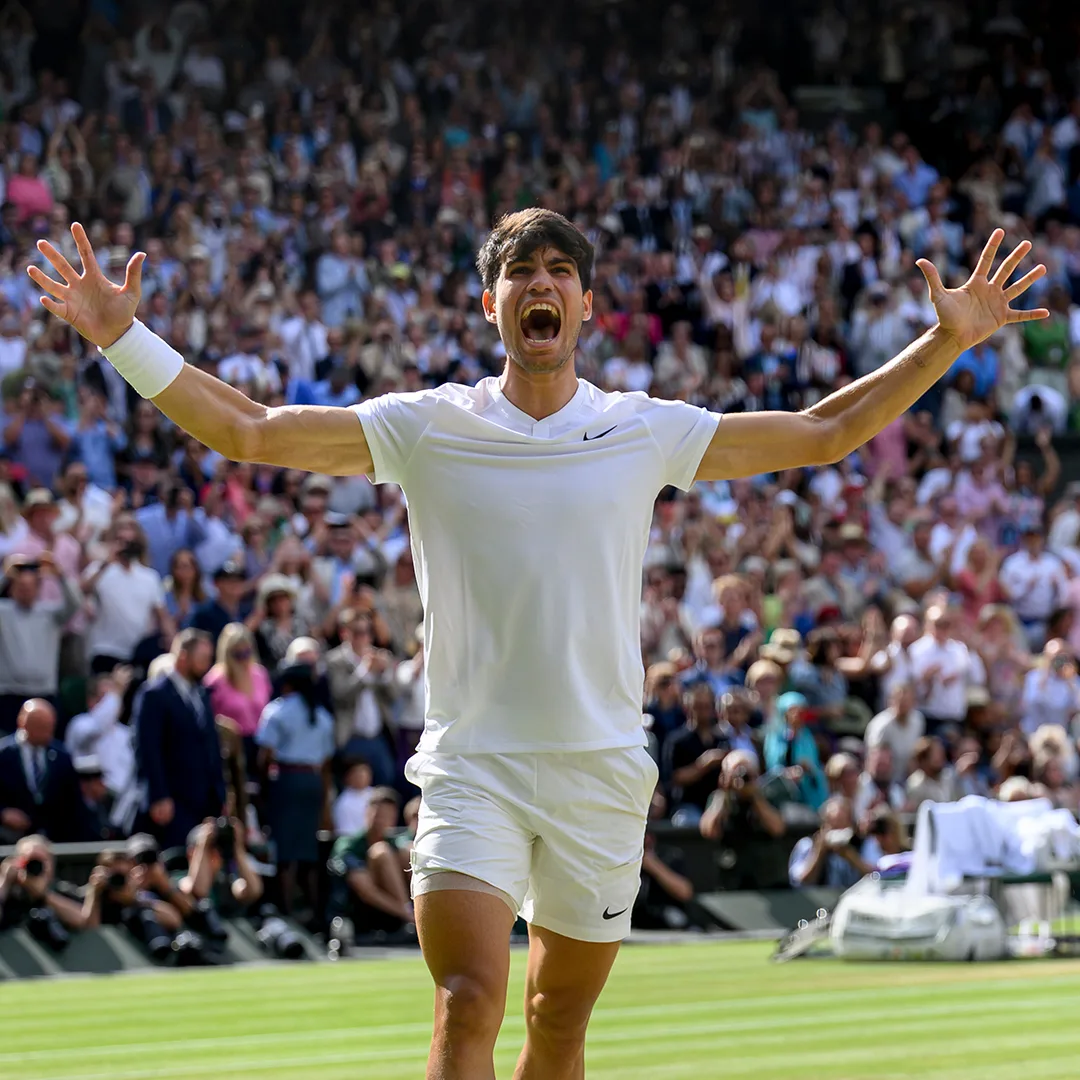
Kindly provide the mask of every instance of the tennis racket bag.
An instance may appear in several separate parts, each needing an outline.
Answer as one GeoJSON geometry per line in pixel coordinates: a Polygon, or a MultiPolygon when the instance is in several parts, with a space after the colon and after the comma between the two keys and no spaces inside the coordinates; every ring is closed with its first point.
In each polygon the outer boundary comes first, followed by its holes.
{"type": "Polygon", "coordinates": [[[844,959],[869,961],[896,960],[972,961],[1001,959],[1007,955],[1007,930],[1001,914],[992,900],[982,896],[912,896],[902,887],[887,885],[872,875],[856,885],[841,897],[832,915],[830,933],[834,954],[844,959]]]}

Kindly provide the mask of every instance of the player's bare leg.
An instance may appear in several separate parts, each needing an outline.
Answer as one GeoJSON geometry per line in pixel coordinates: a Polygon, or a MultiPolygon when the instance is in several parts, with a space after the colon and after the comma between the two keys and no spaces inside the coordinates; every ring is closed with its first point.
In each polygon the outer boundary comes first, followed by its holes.
{"type": "Polygon", "coordinates": [[[585,1073],[584,1054],[586,1030],[595,1003],[603,989],[618,952],[620,943],[596,943],[573,940],[547,929],[529,925],[530,943],[525,995],[526,1043],[514,1075],[516,1080],[583,1080],[585,1073]]]}
{"type": "Polygon", "coordinates": [[[505,1013],[510,954],[509,939],[516,916],[502,899],[487,893],[455,889],[422,894],[415,897],[417,931],[424,957],[436,985],[434,1031],[426,1075],[427,1080],[494,1080],[493,1048],[505,1013]]]}

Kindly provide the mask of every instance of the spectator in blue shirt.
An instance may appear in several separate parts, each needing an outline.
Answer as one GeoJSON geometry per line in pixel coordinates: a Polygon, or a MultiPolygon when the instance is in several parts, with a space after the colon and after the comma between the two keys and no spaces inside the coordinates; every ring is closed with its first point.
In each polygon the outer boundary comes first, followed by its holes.
{"type": "Polygon", "coordinates": [[[333,717],[318,703],[311,665],[294,664],[280,673],[281,696],[268,704],[263,711],[255,737],[261,766],[268,778],[268,816],[277,857],[283,907],[289,912],[296,889],[298,868],[302,868],[299,881],[313,910],[318,910],[317,895],[318,829],[329,809],[329,764],[335,749],[333,717]]]}
{"type": "Polygon", "coordinates": [[[235,622],[244,622],[250,613],[250,601],[245,599],[248,592],[246,569],[240,560],[230,560],[217,569],[214,574],[215,597],[199,605],[191,617],[189,626],[207,632],[211,637],[216,651],[217,641],[226,626],[235,622]]]}
{"type": "Polygon", "coordinates": [[[350,370],[344,362],[338,362],[330,371],[328,377],[313,384],[310,389],[313,404],[325,406],[347,407],[359,402],[361,397],[358,387],[350,378],[350,370]]]}
{"type": "Polygon", "coordinates": [[[107,403],[104,396],[88,386],[84,386],[79,393],[79,422],[72,438],[71,453],[86,466],[88,478],[96,486],[107,491],[113,491],[117,485],[115,455],[127,448],[127,439],[123,430],[107,418],[107,403]]]}
{"type": "Polygon", "coordinates": [[[62,416],[62,405],[32,378],[28,378],[17,401],[15,409],[4,422],[1,440],[12,461],[26,470],[29,486],[52,488],[72,439],[70,428],[62,416]]]}
{"type": "Polygon", "coordinates": [[[988,398],[996,387],[998,376],[998,353],[988,342],[984,341],[962,353],[954,363],[950,373],[950,381],[955,381],[957,374],[962,371],[969,371],[974,379],[974,395],[979,398],[988,398]]]}
{"type": "Polygon", "coordinates": [[[894,187],[906,197],[909,206],[913,209],[921,208],[926,204],[931,188],[940,179],[937,170],[923,161],[919,151],[913,146],[909,145],[904,152],[904,168],[895,175],[894,187]]]}
{"type": "Polygon", "coordinates": [[[136,511],[136,519],[146,535],[148,546],[148,558],[153,569],[163,578],[168,575],[173,556],[180,550],[197,548],[205,538],[205,530],[194,514],[194,497],[190,489],[173,482],[166,482],[161,485],[158,493],[159,501],[136,511]]]}

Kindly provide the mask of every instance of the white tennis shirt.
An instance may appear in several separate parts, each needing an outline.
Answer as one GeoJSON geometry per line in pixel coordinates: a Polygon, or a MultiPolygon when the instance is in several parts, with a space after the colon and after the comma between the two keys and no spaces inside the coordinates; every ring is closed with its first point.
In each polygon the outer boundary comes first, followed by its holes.
{"type": "Polygon", "coordinates": [[[656,496],[667,485],[688,489],[720,416],[684,402],[659,401],[641,393],[605,393],[581,379],[573,399],[557,413],[539,422],[510,404],[494,377],[473,386],[448,385],[414,393],[387,395],[356,405],[374,463],[374,481],[400,484],[407,499],[414,564],[425,612],[426,700],[421,750],[460,753],[579,751],[644,745],[642,722],[643,671],[639,627],[642,565],[656,496]]]}

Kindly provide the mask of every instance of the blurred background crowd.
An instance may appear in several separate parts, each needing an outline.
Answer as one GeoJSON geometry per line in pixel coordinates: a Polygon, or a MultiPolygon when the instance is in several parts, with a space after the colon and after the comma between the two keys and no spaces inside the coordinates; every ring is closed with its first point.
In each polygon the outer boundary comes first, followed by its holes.
{"type": "MultiPolygon", "coordinates": [[[[802,408],[886,361],[934,321],[915,258],[932,258],[948,284],[962,282],[993,226],[1030,240],[1049,273],[1023,300],[1053,311],[1048,321],[1009,327],[961,358],[948,378],[862,450],[837,466],[663,493],[657,503],[641,598],[645,725],[662,773],[653,812],[718,842],[812,827],[791,853],[790,884],[845,884],[904,848],[900,817],[926,799],[1043,794],[1077,809],[1080,615],[1080,488],[1063,482],[1060,452],[1080,425],[1080,23],[1051,4],[800,1],[783,20],[733,4],[551,2],[540,21],[523,5],[415,0],[363,4],[58,0],[0,10],[0,734],[0,831],[24,851],[0,876],[0,895],[50,858],[45,840],[105,840],[131,895],[146,891],[145,851],[217,852],[249,905],[266,884],[281,910],[317,916],[318,831],[338,837],[331,864],[364,926],[407,933],[408,786],[401,771],[423,728],[423,629],[405,506],[396,488],[225,461],[173,427],[64,326],[46,317],[23,270],[43,235],[75,260],[67,225],[81,219],[109,271],[121,275],[132,250],[145,250],[143,320],[193,362],[263,402],[336,404],[499,373],[505,356],[481,312],[473,257],[498,214],[538,203],[566,214],[596,243],[595,314],[579,341],[578,373],[606,389],[641,390],[726,411],[802,408]]],[[[641,920],[667,920],[690,886],[648,845],[641,920]]],[[[189,900],[205,856],[181,882],[189,900]]]]}

